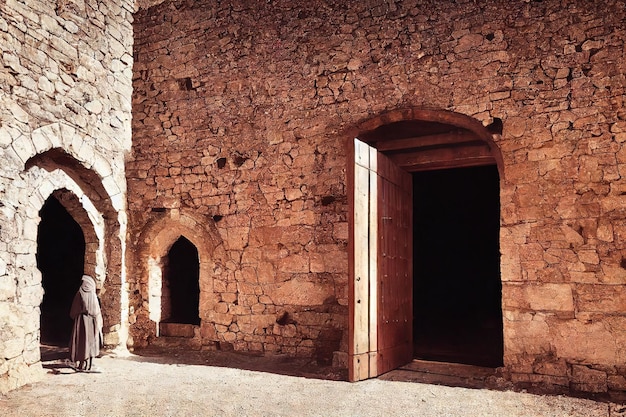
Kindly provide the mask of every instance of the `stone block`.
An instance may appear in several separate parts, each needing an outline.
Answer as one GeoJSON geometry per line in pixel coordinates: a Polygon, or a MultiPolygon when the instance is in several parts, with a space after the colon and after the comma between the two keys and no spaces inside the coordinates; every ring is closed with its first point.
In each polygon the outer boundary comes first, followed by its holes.
{"type": "Polygon", "coordinates": [[[533,371],[538,374],[556,376],[561,377],[565,377],[568,375],[569,369],[568,365],[564,359],[559,360],[550,362],[548,357],[543,361],[539,361],[533,366],[533,371]]]}
{"type": "Polygon", "coordinates": [[[322,305],[326,299],[334,295],[334,286],[332,282],[327,282],[323,283],[311,281],[304,277],[294,277],[293,279],[279,284],[269,285],[265,287],[265,294],[271,298],[276,305],[300,305],[305,306],[322,305]]]}
{"type": "Polygon", "coordinates": [[[252,267],[245,267],[240,270],[242,271],[237,271],[235,272],[235,276],[238,280],[249,283],[254,283],[258,282],[257,273],[256,269],[252,267]]]}
{"type": "Polygon", "coordinates": [[[600,321],[588,320],[566,320],[560,321],[554,320],[551,324],[550,334],[549,338],[554,349],[556,357],[565,358],[592,363],[619,363],[626,358],[618,346],[626,340],[615,325],[607,326],[600,321]]]}
{"type": "Polygon", "coordinates": [[[575,293],[577,300],[577,307],[580,312],[602,312],[609,313],[626,310],[626,294],[623,290],[623,286],[595,284],[581,284],[576,287],[575,293]]]}
{"type": "Polygon", "coordinates": [[[232,332],[226,332],[222,334],[224,341],[231,343],[233,343],[237,338],[236,334],[232,332]]]}
{"type": "MultiPolygon", "coordinates": [[[[518,355],[519,358],[524,358],[525,364],[529,368],[526,372],[533,372],[532,367],[535,356],[543,355],[550,350],[550,339],[551,329],[543,317],[537,315],[531,318],[526,317],[515,320],[507,319],[504,322],[504,343],[507,347],[506,352],[507,355],[518,355]]],[[[517,318],[518,316],[507,314],[507,316],[517,318]]]]}
{"type": "Polygon", "coordinates": [[[502,291],[503,305],[507,308],[540,311],[573,311],[573,299],[571,285],[567,284],[543,283],[536,283],[527,285],[511,284],[503,285],[502,291]]]}
{"type": "Polygon", "coordinates": [[[608,388],[608,381],[606,372],[593,369],[589,367],[580,365],[572,365],[572,379],[570,385],[573,390],[594,393],[598,393],[607,392],[608,388]]]}
{"type": "Polygon", "coordinates": [[[229,307],[227,302],[222,302],[220,303],[216,303],[213,308],[215,312],[220,313],[226,313],[229,311],[229,307]]]}
{"type": "Polygon", "coordinates": [[[591,250],[580,250],[577,252],[578,258],[579,256],[580,261],[588,264],[597,265],[600,263],[600,259],[598,254],[596,250],[589,249],[591,250]]]}
{"type": "Polygon", "coordinates": [[[250,229],[247,227],[232,227],[224,231],[224,243],[227,249],[233,250],[231,249],[239,250],[243,249],[247,245],[250,229]]]}
{"type": "Polygon", "coordinates": [[[40,305],[43,297],[43,288],[39,285],[33,285],[29,286],[19,286],[17,290],[17,299],[20,304],[24,306],[31,306],[35,307],[40,305]]]}
{"type": "Polygon", "coordinates": [[[259,283],[262,284],[268,283],[272,283],[276,282],[276,268],[274,264],[269,262],[259,262],[257,266],[257,278],[259,283]]]}
{"type": "Polygon", "coordinates": [[[161,336],[178,337],[183,337],[190,338],[194,336],[194,325],[192,324],[168,323],[162,322],[159,325],[159,333],[161,336]]]}
{"type": "Polygon", "coordinates": [[[345,273],[348,269],[348,262],[345,251],[333,250],[331,251],[326,251],[319,253],[311,253],[310,258],[311,263],[310,270],[311,272],[320,273],[328,272],[329,273],[345,273]]]}
{"type": "Polygon", "coordinates": [[[235,293],[230,293],[224,292],[219,296],[221,296],[221,300],[225,303],[234,303],[237,299],[237,294],[235,293]]]}
{"type": "Polygon", "coordinates": [[[261,314],[265,311],[266,307],[265,304],[258,303],[251,306],[251,310],[252,314],[261,314]]]}
{"type": "Polygon", "coordinates": [[[338,222],[333,224],[333,229],[332,233],[333,239],[340,241],[343,240],[348,240],[349,238],[349,233],[348,223],[346,222],[338,222]]]}
{"type": "Polygon", "coordinates": [[[611,265],[607,263],[601,263],[602,276],[600,282],[607,284],[626,284],[626,269],[620,266],[616,265],[611,265]]]}
{"type": "Polygon", "coordinates": [[[274,315],[254,314],[250,314],[250,321],[249,325],[255,330],[254,332],[256,335],[259,330],[268,328],[272,327],[276,319],[274,315]]]}
{"type": "Polygon", "coordinates": [[[608,389],[618,391],[626,392],[626,377],[622,375],[610,375],[607,379],[607,383],[608,389]]]}
{"type": "Polygon", "coordinates": [[[212,312],[211,314],[207,315],[207,319],[217,324],[224,326],[229,326],[233,321],[233,314],[212,312]]]}
{"type": "Polygon", "coordinates": [[[304,253],[305,254],[292,254],[280,260],[278,264],[278,270],[282,272],[295,273],[306,273],[310,272],[310,260],[308,254],[304,253]]]}

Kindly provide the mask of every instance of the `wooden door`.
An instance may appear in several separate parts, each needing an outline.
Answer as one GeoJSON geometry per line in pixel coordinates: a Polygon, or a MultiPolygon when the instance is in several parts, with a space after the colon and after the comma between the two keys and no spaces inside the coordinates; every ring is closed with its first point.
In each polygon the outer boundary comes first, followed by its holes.
{"type": "Polygon", "coordinates": [[[374,377],[409,362],[412,358],[412,214],[412,185],[411,176],[393,164],[389,159],[365,143],[355,139],[350,153],[354,156],[349,174],[351,211],[350,270],[349,289],[350,293],[349,380],[355,381],[374,377]]]}
{"type": "Polygon", "coordinates": [[[378,183],[378,251],[377,255],[378,273],[377,281],[378,285],[378,375],[387,372],[411,361],[413,357],[413,273],[412,269],[413,231],[412,178],[410,174],[398,167],[385,155],[378,153],[377,171],[378,183]]]}

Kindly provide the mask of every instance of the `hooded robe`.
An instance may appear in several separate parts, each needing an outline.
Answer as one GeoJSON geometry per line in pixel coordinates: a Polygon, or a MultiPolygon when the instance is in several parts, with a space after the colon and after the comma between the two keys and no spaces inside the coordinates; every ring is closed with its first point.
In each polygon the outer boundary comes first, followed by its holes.
{"type": "Polygon", "coordinates": [[[73,320],[73,326],[69,349],[70,353],[70,359],[74,362],[81,361],[98,356],[101,344],[103,340],[102,327],[102,318],[100,306],[96,293],[96,284],[93,278],[87,275],[83,275],[81,287],[76,294],[73,301],[70,312],[70,316],[73,320]]]}

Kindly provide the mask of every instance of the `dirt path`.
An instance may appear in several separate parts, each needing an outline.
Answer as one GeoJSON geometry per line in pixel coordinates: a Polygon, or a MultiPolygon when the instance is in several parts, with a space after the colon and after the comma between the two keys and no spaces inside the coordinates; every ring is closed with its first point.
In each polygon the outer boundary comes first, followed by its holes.
{"type": "MultiPolygon", "coordinates": [[[[174,364],[169,359],[140,357],[135,355],[120,357],[111,354],[94,360],[103,373],[76,373],[59,359],[44,363],[47,373],[41,382],[21,388],[0,398],[0,416],[8,417],[17,416],[193,416],[424,416],[549,416],[614,417],[624,415],[623,406],[559,396],[540,396],[523,393],[465,389],[415,383],[385,381],[377,379],[354,383],[206,365],[174,364]]],[[[246,368],[245,359],[238,366],[246,368]]]]}

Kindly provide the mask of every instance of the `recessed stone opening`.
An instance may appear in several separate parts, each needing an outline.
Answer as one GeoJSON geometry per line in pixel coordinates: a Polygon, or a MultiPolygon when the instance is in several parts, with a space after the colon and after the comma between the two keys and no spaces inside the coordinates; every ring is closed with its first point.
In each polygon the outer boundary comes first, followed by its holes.
{"type": "MultiPolygon", "coordinates": [[[[108,346],[117,345],[125,331],[119,312],[125,310],[124,299],[121,288],[122,276],[122,250],[120,246],[120,228],[122,224],[109,194],[97,172],[87,168],[71,154],[60,148],[52,148],[29,158],[24,165],[28,171],[42,169],[48,172],[51,178],[64,177],[52,194],[80,226],[85,240],[84,261],[81,269],[83,273],[92,275],[98,283],[100,301],[102,305],[104,342],[108,346]]],[[[45,135],[53,135],[54,127],[42,128],[45,135]]],[[[43,196],[47,198],[50,194],[42,193],[50,185],[44,184],[40,189],[43,196]]]]}
{"type": "Polygon", "coordinates": [[[503,365],[503,347],[499,245],[499,178],[496,166],[484,166],[413,173],[414,243],[413,327],[414,357],[422,359],[496,367],[503,365]]]}
{"type": "Polygon", "coordinates": [[[44,294],[41,306],[41,342],[45,344],[64,346],[68,344],[71,332],[72,321],[69,316],[72,299],[80,284],[83,273],[85,254],[85,239],[81,227],[55,197],[51,196],[45,202],[40,212],[41,221],[38,228],[37,251],[37,266],[41,272],[44,294]]]}
{"type": "Polygon", "coordinates": [[[161,309],[162,322],[169,323],[200,325],[199,311],[199,298],[200,294],[199,279],[199,260],[197,248],[187,239],[181,236],[171,247],[164,262],[161,309]]]}

